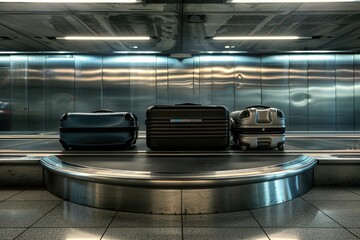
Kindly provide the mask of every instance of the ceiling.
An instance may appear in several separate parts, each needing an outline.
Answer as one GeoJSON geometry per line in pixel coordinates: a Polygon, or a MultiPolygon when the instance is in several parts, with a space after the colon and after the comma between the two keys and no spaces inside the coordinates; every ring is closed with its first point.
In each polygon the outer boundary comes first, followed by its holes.
{"type": "Polygon", "coordinates": [[[348,3],[292,3],[232,4],[221,1],[196,1],[172,0],[159,3],[148,3],[116,4],[105,3],[99,4],[15,3],[0,3],[0,51],[61,51],[103,53],[111,53],[115,51],[159,51],[164,54],[185,53],[201,53],[205,51],[246,51],[252,53],[258,53],[311,50],[354,51],[360,51],[360,2],[348,3]],[[231,35],[254,36],[264,35],[269,36],[294,35],[312,38],[309,40],[263,41],[215,41],[210,38],[214,36],[229,36],[231,35]],[[152,36],[151,41],[74,41],[60,40],[55,38],[69,35],[90,36],[152,36]]]}

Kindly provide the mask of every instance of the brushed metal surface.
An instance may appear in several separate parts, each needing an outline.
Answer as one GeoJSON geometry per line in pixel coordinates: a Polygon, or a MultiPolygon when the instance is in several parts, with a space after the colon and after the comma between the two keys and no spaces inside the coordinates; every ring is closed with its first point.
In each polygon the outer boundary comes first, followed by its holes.
{"type": "Polygon", "coordinates": [[[217,56],[212,59],[212,90],[211,103],[214,105],[224,105],[228,107],[230,112],[234,110],[234,98],[235,100],[234,91],[234,83],[235,79],[234,72],[234,56],[217,56]]]}
{"type": "MultiPolygon", "coordinates": [[[[262,105],[278,108],[284,112],[287,117],[289,114],[289,80],[288,76],[289,66],[289,55],[274,55],[270,56],[263,56],[261,66],[262,70],[261,74],[262,94],[262,105]]],[[[286,120],[286,128],[290,125],[286,120]]]]}
{"type": "Polygon", "coordinates": [[[309,114],[309,131],[334,131],[336,126],[335,121],[335,113],[336,115],[335,106],[335,55],[315,54],[308,56],[308,88],[309,98],[308,102],[309,114]]]}
{"type": "Polygon", "coordinates": [[[130,75],[129,56],[103,56],[103,108],[112,110],[117,111],[130,111],[130,75]]]}
{"type": "Polygon", "coordinates": [[[354,115],[355,127],[355,131],[360,131],[360,54],[354,54],[354,78],[354,115]]]}
{"type": "Polygon", "coordinates": [[[45,85],[45,56],[38,56],[34,55],[28,57],[28,93],[29,108],[28,110],[29,122],[28,131],[44,131],[46,128],[46,108],[45,85]]]}
{"type": "Polygon", "coordinates": [[[200,56],[199,63],[199,100],[201,104],[206,105],[210,105],[212,102],[212,62],[213,56],[209,55],[207,56],[200,56]]]}
{"type": "Polygon", "coordinates": [[[191,103],[194,101],[193,86],[193,58],[188,58],[180,60],[173,58],[168,58],[168,67],[169,89],[169,104],[191,103]]]}
{"type": "Polygon", "coordinates": [[[74,58],[71,56],[62,55],[58,56],[50,56],[46,57],[46,130],[57,130],[59,126],[59,120],[62,115],[67,112],[73,112],[75,104],[74,99],[74,58]]]}
{"type": "MultiPolygon", "coordinates": [[[[154,166],[150,169],[146,169],[136,168],[126,169],[111,168],[111,164],[101,167],[92,166],[91,162],[81,161],[81,164],[77,164],[76,161],[62,161],[60,156],[50,156],[42,158],[40,164],[46,169],[52,172],[56,175],[62,175],[70,178],[107,184],[112,184],[128,186],[165,187],[185,188],[200,187],[213,187],[235,185],[276,180],[293,176],[298,175],[312,168],[317,164],[317,160],[312,157],[302,155],[300,156],[293,156],[293,159],[288,161],[274,164],[268,164],[265,160],[262,166],[243,168],[238,168],[221,170],[208,170],[201,166],[197,169],[192,171],[181,171],[177,172],[172,169],[174,165],[170,161],[164,166],[160,166],[162,170],[156,169],[157,162],[146,163],[154,166]]],[[[106,157],[101,157],[102,161],[106,161],[106,157]]],[[[206,158],[202,158],[203,162],[208,162],[206,158]]],[[[246,162],[246,155],[242,160],[246,162]]],[[[138,157],[139,161],[145,159],[138,157]]]]}
{"type": "Polygon", "coordinates": [[[344,55],[336,54],[335,57],[336,84],[336,130],[341,131],[354,131],[354,76],[353,72],[354,68],[353,63],[353,55],[344,55]]]}
{"type": "Polygon", "coordinates": [[[222,212],[230,212],[263,207],[281,203],[293,199],[302,195],[311,189],[313,185],[313,170],[309,170],[301,174],[286,178],[270,181],[240,185],[223,187],[210,189],[184,189],[182,193],[182,208],[184,214],[217,213],[222,212]]]}
{"type": "Polygon", "coordinates": [[[286,120],[288,123],[288,130],[293,131],[308,131],[308,121],[309,117],[308,112],[308,81],[307,77],[308,73],[308,59],[307,55],[289,55],[289,89],[290,93],[289,104],[289,113],[286,120]]]}
{"type": "Polygon", "coordinates": [[[11,101],[10,96],[11,87],[10,80],[10,65],[9,56],[0,56],[0,105],[1,103],[0,110],[0,131],[10,131],[11,129],[11,112],[10,105],[11,101]]]}
{"type": "Polygon", "coordinates": [[[156,64],[155,68],[156,72],[156,78],[155,82],[156,86],[156,104],[163,105],[168,105],[169,103],[169,89],[168,68],[168,59],[167,57],[157,56],[156,59],[156,64]]]}
{"type": "Polygon", "coordinates": [[[76,170],[76,166],[62,165],[54,156],[42,159],[41,163],[44,168],[44,185],[52,193],[67,200],[88,206],[125,211],[148,213],[171,214],[192,214],[236,211],[272,205],[298,197],[309,190],[313,184],[313,169],[316,164],[316,160],[310,157],[303,156],[288,162],[278,165],[238,170],[217,171],[213,172],[175,173],[136,171],[125,171],[101,168],[87,167],[82,167],[76,170]]]}
{"type": "Polygon", "coordinates": [[[201,101],[200,96],[200,56],[194,56],[193,59],[193,80],[194,78],[193,87],[193,102],[197,104],[200,104],[201,101]]]}
{"type": "Polygon", "coordinates": [[[22,55],[11,55],[10,58],[10,65],[11,87],[11,130],[13,131],[28,130],[28,70],[28,56],[22,55]]]}
{"type": "MultiPolygon", "coordinates": [[[[170,104],[188,102],[207,104],[223,104],[236,111],[250,105],[263,103],[282,109],[286,115],[287,130],[300,131],[347,131],[360,130],[360,97],[359,54],[301,54],[237,56],[213,55],[202,55],[184,59],[177,59],[164,56],[94,55],[13,55],[0,57],[0,101],[11,104],[11,113],[12,130],[55,130],[58,126],[58,117],[68,111],[89,111],[101,108],[112,109],[116,111],[134,111],[139,117],[140,126],[144,123],[144,115],[147,107],[154,104],[170,104]]],[[[6,130],[11,130],[7,125],[6,130]]],[[[5,129],[5,123],[1,128],[5,129]]]]}
{"type": "Polygon", "coordinates": [[[75,58],[75,112],[91,112],[97,110],[102,109],[102,56],[76,55],[75,58]]]}
{"type": "Polygon", "coordinates": [[[45,188],[55,195],[66,200],[88,206],[106,209],[130,212],[146,213],[165,214],[181,214],[181,189],[148,188],[146,187],[126,186],[114,185],[68,178],[63,176],[54,174],[48,170],[44,170],[44,184],[45,188]]]}
{"type": "Polygon", "coordinates": [[[235,109],[238,110],[243,109],[248,106],[255,105],[261,105],[261,68],[260,64],[261,58],[254,56],[235,56],[235,109]]]}
{"type": "Polygon", "coordinates": [[[149,106],[156,104],[156,79],[155,72],[156,56],[130,56],[130,112],[134,113],[140,120],[138,123],[140,129],[145,130],[145,126],[146,110],[149,106]]]}

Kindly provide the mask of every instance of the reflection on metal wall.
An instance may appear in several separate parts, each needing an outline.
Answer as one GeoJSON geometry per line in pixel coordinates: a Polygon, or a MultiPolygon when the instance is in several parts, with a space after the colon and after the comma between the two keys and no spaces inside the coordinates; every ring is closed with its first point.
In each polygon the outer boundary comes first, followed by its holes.
{"type": "Polygon", "coordinates": [[[102,56],[95,56],[79,55],[75,57],[75,111],[80,112],[89,112],[101,109],[102,105],[102,56]]]}
{"type": "MultiPolygon", "coordinates": [[[[289,55],[274,55],[272,56],[263,56],[261,66],[262,98],[262,105],[275,107],[281,109],[287,117],[289,114],[289,82],[288,78],[289,74],[289,55]]],[[[289,122],[286,120],[286,127],[288,127],[289,122]]]]}
{"type": "Polygon", "coordinates": [[[261,58],[257,57],[249,56],[236,56],[235,59],[235,109],[242,109],[248,106],[253,105],[261,105],[261,78],[260,74],[261,74],[260,62],[261,58]]]}
{"type": "Polygon", "coordinates": [[[354,54],[354,66],[353,70],[354,76],[354,115],[355,131],[360,131],[360,54],[356,54],[355,56],[354,54]]]}
{"type": "Polygon", "coordinates": [[[128,56],[104,56],[103,59],[103,97],[103,103],[102,108],[106,109],[110,109],[116,111],[130,111],[130,91],[129,93],[130,85],[130,77],[129,60],[130,60],[128,56]]]}
{"type": "Polygon", "coordinates": [[[17,131],[25,129],[28,129],[28,75],[27,77],[28,69],[28,56],[11,56],[10,59],[11,84],[11,126],[12,130],[17,131]]]}
{"type": "Polygon", "coordinates": [[[309,113],[309,130],[312,131],[332,131],[336,130],[335,125],[335,55],[308,55],[308,89],[309,97],[308,101],[309,113]]]}
{"type": "Polygon", "coordinates": [[[145,123],[144,121],[146,113],[145,110],[151,105],[156,105],[156,93],[155,76],[155,72],[156,56],[131,56],[130,59],[130,111],[134,113],[139,119],[138,123],[140,128],[145,129],[145,123]]]}
{"type": "Polygon", "coordinates": [[[0,131],[9,130],[11,129],[10,100],[11,102],[10,95],[10,61],[9,56],[0,56],[0,131]]]}
{"type": "Polygon", "coordinates": [[[307,73],[308,67],[307,55],[291,55],[289,61],[289,88],[290,92],[289,105],[289,112],[287,116],[287,122],[290,130],[297,131],[308,131],[308,78],[307,80],[308,72],[307,73]]]}
{"type": "Polygon", "coordinates": [[[353,56],[351,55],[343,55],[337,54],[335,59],[336,77],[336,124],[336,130],[341,131],[354,131],[354,93],[353,56]]]}
{"type": "Polygon", "coordinates": [[[250,105],[263,104],[281,108],[287,116],[287,129],[294,131],[360,131],[360,55],[354,54],[293,54],[250,56],[226,56],[204,55],[183,59],[176,59],[163,56],[53,55],[0,56],[0,130],[57,130],[59,117],[65,112],[74,111],[87,112],[102,108],[118,111],[131,111],[138,115],[141,130],[145,130],[144,124],[145,112],[148,106],[156,104],[175,104],[189,102],[205,104],[224,104],[231,110],[241,109],[250,105]]]}
{"type": "Polygon", "coordinates": [[[48,56],[46,59],[46,122],[45,130],[54,130],[58,129],[59,124],[59,120],[62,115],[67,112],[73,112],[75,108],[74,99],[74,58],[71,56],[48,56]]]}
{"type": "Polygon", "coordinates": [[[45,129],[46,123],[46,110],[45,79],[45,56],[28,56],[28,98],[29,104],[28,108],[29,124],[28,130],[37,131],[45,129]]]}

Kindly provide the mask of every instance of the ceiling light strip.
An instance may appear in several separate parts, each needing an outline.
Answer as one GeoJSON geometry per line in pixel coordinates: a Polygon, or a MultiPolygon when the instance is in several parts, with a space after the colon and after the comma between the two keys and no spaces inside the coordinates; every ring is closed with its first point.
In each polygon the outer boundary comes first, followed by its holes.
{"type": "Polygon", "coordinates": [[[66,40],[85,41],[137,41],[150,40],[151,38],[152,37],[144,36],[139,36],[133,37],[129,36],[119,37],[99,37],[85,36],[79,37],[81,36],[68,36],[66,37],[56,37],[56,39],[61,40],[66,40]]]}
{"type": "Polygon", "coordinates": [[[359,2],[359,0],[229,0],[226,2],[231,3],[309,3],[326,2],[359,2]]]}
{"type": "Polygon", "coordinates": [[[225,40],[229,41],[230,40],[242,40],[246,41],[251,40],[301,40],[312,39],[311,37],[307,37],[291,36],[230,36],[226,37],[213,37],[213,40],[225,40]]]}
{"type": "Polygon", "coordinates": [[[0,0],[0,2],[15,3],[134,3],[141,2],[141,0],[0,0]]]}

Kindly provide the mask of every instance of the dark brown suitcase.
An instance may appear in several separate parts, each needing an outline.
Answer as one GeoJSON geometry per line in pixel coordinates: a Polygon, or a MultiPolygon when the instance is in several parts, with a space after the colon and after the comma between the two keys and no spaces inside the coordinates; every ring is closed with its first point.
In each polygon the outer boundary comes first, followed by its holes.
{"type": "Polygon", "coordinates": [[[218,149],[226,149],[229,145],[229,111],[227,107],[223,106],[202,105],[192,104],[182,104],[178,105],[159,105],[148,107],[146,115],[146,140],[148,148],[155,150],[198,150],[205,149],[209,150],[218,149]]]}

